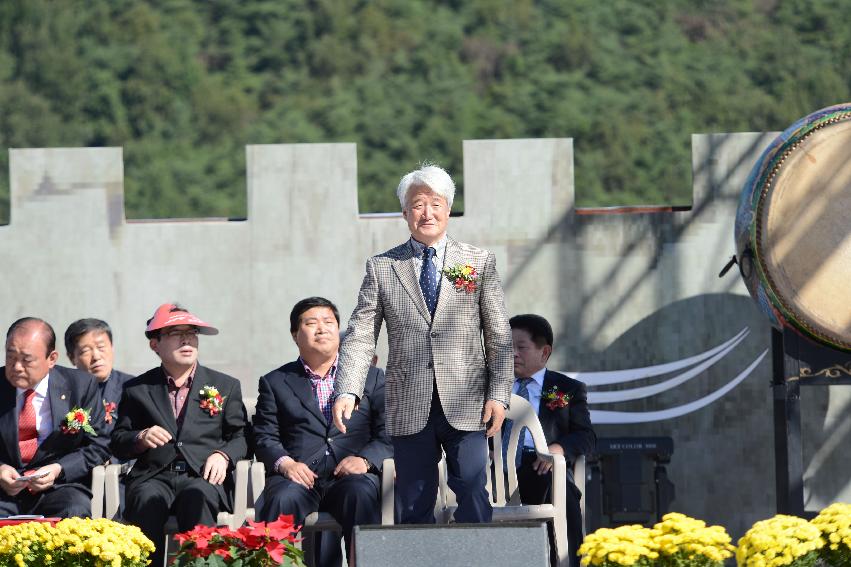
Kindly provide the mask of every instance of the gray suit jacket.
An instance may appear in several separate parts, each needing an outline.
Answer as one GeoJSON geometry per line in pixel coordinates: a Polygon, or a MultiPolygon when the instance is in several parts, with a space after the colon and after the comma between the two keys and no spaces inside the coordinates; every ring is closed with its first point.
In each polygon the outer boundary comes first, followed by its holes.
{"type": "Polygon", "coordinates": [[[447,421],[456,429],[470,431],[483,430],[482,411],[485,399],[492,399],[508,404],[513,380],[512,339],[501,286],[493,253],[447,238],[444,267],[469,264],[479,273],[476,289],[471,293],[456,290],[446,276],[442,276],[437,305],[433,320],[429,313],[419,285],[414,254],[410,241],[367,260],[365,277],[341,349],[334,393],[350,393],[361,396],[382,323],[386,323],[389,345],[389,357],[386,368],[386,429],[390,436],[410,435],[422,431],[428,419],[435,382],[447,421]]]}

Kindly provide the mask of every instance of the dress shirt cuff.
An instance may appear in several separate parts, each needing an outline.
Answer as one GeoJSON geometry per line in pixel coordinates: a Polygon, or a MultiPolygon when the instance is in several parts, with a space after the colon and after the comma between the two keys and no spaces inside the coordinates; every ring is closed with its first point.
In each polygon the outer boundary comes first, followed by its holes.
{"type": "Polygon", "coordinates": [[[352,400],[357,401],[357,397],[355,394],[351,393],[341,393],[335,398],[340,399],[348,399],[352,400]]]}

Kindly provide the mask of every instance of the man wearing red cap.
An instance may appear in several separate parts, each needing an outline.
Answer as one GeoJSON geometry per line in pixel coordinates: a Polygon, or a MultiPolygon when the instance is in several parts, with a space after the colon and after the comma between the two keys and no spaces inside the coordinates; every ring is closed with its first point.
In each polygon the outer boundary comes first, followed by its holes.
{"type": "Polygon", "coordinates": [[[125,520],[140,527],[157,547],[151,565],[161,565],[163,561],[164,526],[170,513],[176,514],[179,531],[186,531],[199,524],[214,525],[219,511],[231,507],[224,483],[232,481],[230,473],[238,460],[246,457],[247,447],[244,432],[246,417],[239,382],[233,378],[198,364],[198,334],[215,335],[219,331],[174,303],[160,306],[149,321],[145,333],[151,349],[160,357],[162,364],[126,384],[118,410],[118,420],[112,435],[111,447],[116,457],[138,459],[127,477],[125,520]]]}

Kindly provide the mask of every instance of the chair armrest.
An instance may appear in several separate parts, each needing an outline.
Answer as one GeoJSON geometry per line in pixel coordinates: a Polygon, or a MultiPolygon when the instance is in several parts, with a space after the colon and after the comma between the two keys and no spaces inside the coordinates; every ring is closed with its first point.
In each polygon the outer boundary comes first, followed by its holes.
{"type": "Polygon", "coordinates": [[[105,503],[104,518],[110,519],[114,519],[117,515],[119,511],[120,501],[120,495],[119,478],[121,473],[122,465],[118,464],[108,464],[105,468],[105,476],[104,489],[105,503]]]}
{"type": "Polygon", "coordinates": [[[248,496],[251,461],[245,460],[241,460],[236,463],[234,475],[234,501],[233,514],[230,519],[229,523],[231,528],[235,529],[239,527],[244,523],[248,506],[248,496]]]}
{"type": "Polygon", "coordinates": [[[580,491],[581,495],[580,500],[580,509],[583,521],[583,536],[585,533],[585,522],[586,512],[585,508],[586,504],[585,492],[586,486],[586,455],[581,455],[575,460],[573,468],[574,483],[580,491]]]}
{"type": "Polygon", "coordinates": [[[546,454],[552,459],[553,465],[551,478],[552,482],[551,492],[552,496],[551,501],[558,511],[559,517],[567,518],[566,498],[567,482],[566,465],[566,461],[563,455],[554,455],[546,454]]]}
{"type": "Polygon", "coordinates": [[[256,503],[265,487],[265,480],[266,472],[264,463],[260,461],[256,461],[251,465],[250,472],[252,491],[252,496],[249,507],[255,507],[256,503]]]}
{"type": "Polygon", "coordinates": [[[104,498],[105,468],[102,464],[92,468],[91,479],[91,490],[92,494],[91,515],[93,519],[103,518],[104,498]]]}
{"type": "Polygon", "coordinates": [[[381,508],[381,525],[394,525],[395,485],[395,461],[391,458],[385,458],[382,464],[382,474],[381,483],[382,487],[381,508]]]}

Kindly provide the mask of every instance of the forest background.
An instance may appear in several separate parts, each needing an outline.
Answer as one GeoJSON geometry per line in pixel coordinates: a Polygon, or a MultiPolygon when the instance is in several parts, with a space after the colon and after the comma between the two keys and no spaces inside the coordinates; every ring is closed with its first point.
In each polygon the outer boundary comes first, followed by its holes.
{"type": "Polygon", "coordinates": [[[0,5],[0,191],[0,223],[8,223],[8,148],[123,146],[127,218],[200,217],[245,217],[245,144],[356,142],[361,212],[399,211],[393,191],[401,175],[426,159],[442,164],[462,183],[462,139],[570,137],[574,139],[577,206],[690,204],[692,133],[780,130],[817,108],[851,100],[851,14],[847,0],[573,0],[569,1],[261,0],[76,1],[4,0],[0,5]]]}

